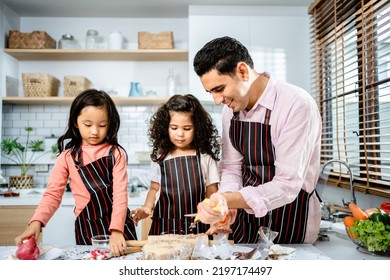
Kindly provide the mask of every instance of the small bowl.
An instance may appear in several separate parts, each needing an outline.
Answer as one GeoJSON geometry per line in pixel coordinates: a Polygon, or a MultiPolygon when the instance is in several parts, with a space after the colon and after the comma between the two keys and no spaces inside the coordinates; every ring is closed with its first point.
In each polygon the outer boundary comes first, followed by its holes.
{"type": "Polygon", "coordinates": [[[94,236],[91,238],[92,246],[96,249],[109,249],[109,244],[110,236],[108,235],[96,235],[98,236],[94,236]]]}

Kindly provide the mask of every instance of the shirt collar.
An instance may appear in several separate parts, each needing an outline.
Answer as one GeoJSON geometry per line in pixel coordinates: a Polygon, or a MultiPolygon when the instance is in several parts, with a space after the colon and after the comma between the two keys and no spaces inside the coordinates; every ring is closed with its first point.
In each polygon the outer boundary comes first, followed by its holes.
{"type": "Polygon", "coordinates": [[[257,109],[259,106],[263,107],[272,111],[273,110],[276,98],[276,92],[275,88],[276,82],[272,77],[270,77],[262,95],[261,96],[254,105],[248,112],[250,112],[257,109]]]}

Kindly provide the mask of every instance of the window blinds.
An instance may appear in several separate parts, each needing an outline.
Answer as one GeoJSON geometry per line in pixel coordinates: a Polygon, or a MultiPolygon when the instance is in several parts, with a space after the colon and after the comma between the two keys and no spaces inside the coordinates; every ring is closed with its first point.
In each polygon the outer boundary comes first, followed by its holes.
{"type": "MultiPolygon", "coordinates": [[[[309,9],[311,30],[311,80],[312,92],[319,106],[323,121],[321,164],[331,159],[339,159],[348,163],[352,170],[356,186],[363,192],[389,197],[390,191],[390,1],[368,0],[318,0],[313,3],[309,9]]],[[[348,179],[347,169],[339,164],[334,164],[329,172],[337,182],[341,184],[348,179]]]]}

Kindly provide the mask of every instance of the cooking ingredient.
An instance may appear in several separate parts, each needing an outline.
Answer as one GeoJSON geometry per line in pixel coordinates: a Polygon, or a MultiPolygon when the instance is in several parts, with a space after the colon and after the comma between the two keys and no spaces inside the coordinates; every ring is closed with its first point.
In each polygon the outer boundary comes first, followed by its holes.
{"type": "Polygon", "coordinates": [[[354,217],[350,216],[348,216],[344,218],[344,225],[349,228],[350,227],[354,225],[355,221],[354,217]]]}
{"type": "Polygon", "coordinates": [[[112,256],[110,252],[111,251],[104,251],[99,249],[95,249],[88,253],[81,258],[84,260],[105,260],[111,257],[112,256]]]}
{"type": "Polygon", "coordinates": [[[348,207],[351,211],[353,216],[357,221],[366,220],[368,219],[368,216],[366,212],[365,212],[358,206],[355,203],[351,202],[348,205],[348,207]]]}
{"type": "Polygon", "coordinates": [[[369,219],[372,221],[377,222],[381,222],[386,226],[390,226],[390,215],[386,213],[373,213],[370,217],[369,219]]]}
{"type": "MultiPolygon", "coordinates": [[[[220,203],[218,203],[215,207],[211,208],[216,211],[220,211],[220,203]]],[[[225,216],[224,220],[219,222],[220,225],[222,225],[226,224],[227,220],[227,216],[225,216]]],[[[210,202],[210,199],[208,198],[206,198],[202,201],[207,204],[211,203],[210,202]]],[[[198,214],[197,216],[196,214],[194,221],[194,223],[198,222],[199,220],[198,214]]]]}
{"type": "Polygon", "coordinates": [[[32,236],[18,248],[15,254],[18,259],[23,260],[37,260],[40,254],[40,251],[38,247],[34,236],[32,236]]]}
{"type": "Polygon", "coordinates": [[[380,209],[384,211],[388,214],[390,214],[390,202],[384,202],[380,204],[380,209]]]}
{"type": "Polygon", "coordinates": [[[350,229],[353,234],[357,234],[360,243],[366,247],[369,251],[374,252],[386,252],[390,250],[390,226],[386,226],[381,222],[377,222],[369,220],[361,220],[352,227],[350,229]]]}
{"type": "Polygon", "coordinates": [[[365,209],[364,211],[368,216],[369,217],[374,213],[381,213],[382,211],[381,209],[377,208],[367,208],[369,209],[365,209]]]}

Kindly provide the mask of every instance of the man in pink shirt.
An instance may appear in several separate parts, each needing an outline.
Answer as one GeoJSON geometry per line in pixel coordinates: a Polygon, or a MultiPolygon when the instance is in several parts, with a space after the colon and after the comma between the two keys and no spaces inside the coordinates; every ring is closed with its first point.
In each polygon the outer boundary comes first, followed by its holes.
{"type": "MultiPolygon", "coordinates": [[[[252,59],[245,46],[233,38],[223,37],[210,41],[194,57],[194,68],[204,87],[213,97],[215,104],[224,104],[222,115],[223,128],[222,137],[222,158],[220,165],[221,182],[218,192],[212,195],[210,204],[200,203],[198,207],[198,214],[202,223],[217,224],[227,214],[231,229],[230,238],[237,243],[256,243],[259,237],[258,232],[261,225],[279,233],[273,243],[314,243],[318,236],[321,215],[320,210],[320,202],[315,190],[320,171],[321,119],[317,105],[308,92],[296,86],[276,80],[266,74],[260,74],[255,71],[252,59]],[[211,208],[219,202],[222,206],[222,211],[216,211],[211,208]]],[[[215,225],[208,233],[214,232],[219,230],[215,225]]]]}

